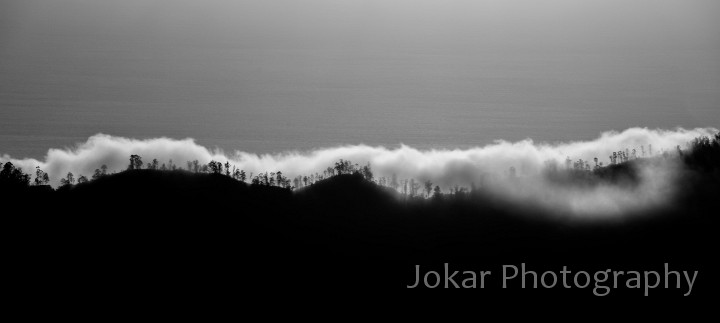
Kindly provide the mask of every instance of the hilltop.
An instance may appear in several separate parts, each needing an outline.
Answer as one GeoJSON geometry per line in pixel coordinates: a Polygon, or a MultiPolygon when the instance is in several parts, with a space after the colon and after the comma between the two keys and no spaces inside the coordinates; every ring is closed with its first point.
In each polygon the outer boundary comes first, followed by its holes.
{"type": "MultiPolygon", "coordinates": [[[[588,269],[602,269],[611,264],[622,267],[673,262],[714,273],[717,219],[713,211],[720,207],[716,195],[720,188],[716,144],[710,143],[685,156],[679,182],[682,187],[671,207],[631,219],[603,222],[577,222],[557,220],[532,205],[520,205],[480,192],[445,194],[427,198],[409,198],[396,190],[377,184],[358,171],[331,176],[294,191],[286,187],[244,183],[224,174],[144,169],[129,170],[55,190],[45,187],[4,190],[2,202],[7,206],[3,215],[15,260],[13,269],[33,285],[55,285],[59,288],[96,288],[99,280],[104,288],[123,290],[151,285],[158,288],[212,291],[219,286],[261,291],[276,288],[309,288],[335,290],[402,290],[410,281],[413,264],[439,265],[448,261],[468,267],[528,262],[547,269],[570,263],[581,264],[588,269]],[[251,281],[238,280],[238,277],[256,277],[251,281]],[[351,281],[336,282],[352,275],[351,281]]],[[[632,163],[653,161],[637,161],[605,168],[597,176],[603,181],[632,181],[632,163]]],[[[714,285],[703,284],[693,293],[710,294],[714,285]]],[[[563,178],[589,178],[585,172],[563,178]]],[[[573,295],[582,291],[558,291],[560,295],[573,295]]]]}

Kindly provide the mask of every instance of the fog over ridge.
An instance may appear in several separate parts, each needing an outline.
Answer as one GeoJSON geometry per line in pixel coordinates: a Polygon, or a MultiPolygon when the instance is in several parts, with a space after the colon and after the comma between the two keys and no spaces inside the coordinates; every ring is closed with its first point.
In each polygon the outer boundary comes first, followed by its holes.
{"type": "Polygon", "coordinates": [[[131,153],[140,155],[145,163],[157,159],[162,164],[170,160],[183,169],[188,161],[197,160],[203,164],[212,160],[227,162],[249,173],[282,171],[287,177],[320,173],[342,158],[363,165],[369,162],[376,177],[397,175],[401,179],[429,180],[446,190],[455,185],[470,186],[488,178],[495,179],[484,188],[511,198],[534,199],[551,208],[582,214],[594,213],[619,214],[661,203],[672,191],[673,170],[669,163],[640,170],[641,182],[636,188],[601,186],[581,190],[548,182],[541,175],[547,161],[553,161],[562,166],[568,157],[574,160],[582,159],[592,164],[595,157],[607,165],[612,152],[636,149],[640,156],[640,147],[652,145],[654,155],[660,154],[661,150],[674,152],[677,145],[683,147],[698,136],[709,136],[719,131],[714,128],[677,129],[669,130],[641,128],[631,128],[620,132],[610,131],[601,134],[594,140],[563,143],[536,143],[530,139],[514,142],[499,140],[489,145],[467,149],[443,149],[421,150],[405,145],[393,148],[362,145],[345,145],[302,152],[292,151],[260,155],[242,151],[226,152],[220,149],[203,147],[190,138],[182,139],[163,138],[135,139],[99,134],[92,136],[85,142],[69,148],[54,148],[49,150],[44,160],[14,158],[7,155],[0,155],[0,162],[11,162],[31,174],[37,165],[50,174],[52,185],[57,186],[61,177],[69,172],[90,177],[95,169],[105,164],[110,172],[126,170],[131,153]],[[521,184],[507,182],[509,167],[515,168],[519,178],[524,179],[521,184]]]}

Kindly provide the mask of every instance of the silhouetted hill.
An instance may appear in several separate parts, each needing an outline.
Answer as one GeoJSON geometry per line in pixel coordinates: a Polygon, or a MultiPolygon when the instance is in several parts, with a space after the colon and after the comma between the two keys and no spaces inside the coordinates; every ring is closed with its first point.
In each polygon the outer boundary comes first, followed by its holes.
{"type": "MultiPolygon", "coordinates": [[[[349,293],[391,291],[393,295],[402,295],[413,276],[413,265],[422,264],[437,269],[447,261],[461,268],[497,270],[503,264],[531,263],[537,269],[556,270],[564,265],[580,266],[584,270],[624,269],[663,265],[664,261],[702,271],[705,283],[697,286],[693,294],[713,294],[716,280],[709,276],[718,269],[715,263],[718,198],[720,177],[714,168],[687,168],[680,175],[680,191],[671,207],[632,220],[601,222],[576,222],[559,220],[530,205],[515,205],[482,192],[428,199],[407,197],[355,175],[338,175],[292,192],[288,189],[264,185],[250,185],[219,174],[203,174],[179,171],[133,170],[104,176],[92,181],[58,189],[17,190],[3,196],[8,211],[4,217],[14,259],[12,268],[18,280],[27,286],[50,287],[56,291],[78,288],[91,292],[111,290],[119,294],[148,289],[173,293],[217,293],[221,290],[240,290],[258,293],[297,288],[349,293]]],[[[634,165],[630,163],[606,168],[599,175],[603,180],[632,182],[634,165]]],[[[526,290],[528,295],[593,295],[581,290],[526,290]]],[[[513,295],[495,284],[493,295],[513,295]]],[[[615,294],[632,295],[632,290],[618,290],[615,294]]],[[[657,294],[672,294],[673,290],[656,290],[657,294]]]]}
{"type": "MultiPolygon", "coordinates": [[[[201,174],[182,171],[167,172],[150,170],[133,170],[102,177],[94,181],[59,189],[59,193],[63,194],[62,198],[75,198],[84,199],[88,197],[106,198],[110,197],[121,200],[141,202],[146,206],[164,206],[170,208],[174,207],[173,203],[178,202],[204,201],[209,203],[213,200],[219,202],[211,204],[222,204],[221,201],[229,202],[228,197],[235,201],[239,199],[246,200],[252,200],[257,198],[270,199],[282,198],[290,195],[288,191],[277,187],[251,186],[247,184],[219,174],[201,174]]],[[[86,203],[95,203],[97,199],[85,199],[86,203]]]]}
{"type": "Polygon", "coordinates": [[[354,207],[387,207],[395,203],[400,198],[397,193],[387,188],[379,186],[372,182],[365,180],[362,176],[349,174],[336,176],[319,182],[305,189],[299,190],[296,194],[298,199],[310,202],[320,202],[331,207],[343,207],[347,210],[352,211],[354,207]]]}

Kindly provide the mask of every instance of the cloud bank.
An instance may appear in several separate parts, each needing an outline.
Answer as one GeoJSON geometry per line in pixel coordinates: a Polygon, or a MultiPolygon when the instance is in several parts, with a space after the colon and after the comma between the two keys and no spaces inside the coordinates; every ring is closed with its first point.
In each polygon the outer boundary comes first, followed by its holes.
{"type": "Polygon", "coordinates": [[[668,166],[660,168],[640,170],[641,182],[638,187],[630,188],[602,186],[580,190],[576,188],[559,186],[543,180],[541,175],[547,161],[553,161],[563,165],[566,158],[592,160],[596,157],[607,165],[614,150],[637,149],[640,155],[640,146],[652,145],[655,154],[665,151],[674,151],[677,145],[683,146],[698,136],[709,136],[719,131],[713,128],[679,129],[669,130],[641,128],[631,128],[621,132],[609,131],[601,134],[595,140],[563,143],[536,143],[530,139],[514,142],[499,140],[492,144],[477,148],[446,150],[442,149],[420,150],[404,145],[392,148],[363,145],[348,145],[301,152],[291,151],[260,155],[242,151],[226,152],[201,146],[190,138],[180,140],[169,138],[134,139],[98,134],[71,148],[49,150],[44,160],[14,158],[7,155],[0,156],[0,162],[11,162],[29,173],[38,165],[51,176],[51,184],[57,185],[61,177],[70,172],[76,175],[92,175],[95,169],[105,164],[111,172],[127,169],[130,154],[141,155],[145,163],[157,158],[162,164],[171,160],[177,165],[184,168],[187,161],[198,160],[201,164],[213,160],[231,163],[249,174],[270,171],[281,171],[288,177],[320,173],[341,158],[360,164],[371,163],[375,177],[396,175],[400,178],[413,178],[420,181],[429,180],[444,189],[457,185],[468,186],[491,178],[493,184],[488,186],[495,192],[514,199],[533,199],[547,206],[579,214],[597,213],[618,214],[659,204],[672,192],[672,169],[668,166]],[[502,179],[507,177],[510,167],[515,167],[518,178],[525,178],[522,185],[508,183],[502,179]]]}

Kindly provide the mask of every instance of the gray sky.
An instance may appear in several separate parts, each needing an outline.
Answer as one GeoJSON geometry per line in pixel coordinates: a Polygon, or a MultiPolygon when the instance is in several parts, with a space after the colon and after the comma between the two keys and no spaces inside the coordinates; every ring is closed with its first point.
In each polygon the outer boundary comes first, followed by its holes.
{"type": "Polygon", "coordinates": [[[279,1],[89,0],[4,0],[0,2],[0,153],[37,156],[51,147],[70,145],[98,132],[131,137],[193,137],[207,145],[261,152],[351,143],[386,144],[408,143],[418,146],[461,146],[485,143],[494,139],[581,140],[595,137],[600,131],[633,127],[720,126],[720,76],[720,0],[450,0],[283,0],[279,1]]]}
{"type": "Polygon", "coordinates": [[[375,50],[380,46],[403,47],[428,47],[434,45],[444,50],[506,50],[519,48],[528,49],[622,50],[717,49],[719,44],[717,15],[720,10],[720,4],[712,0],[485,0],[305,0],[238,1],[140,0],[115,1],[97,0],[7,0],[2,2],[3,22],[3,47],[14,47],[26,36],[46,37],[74,35],[78,37],[115,37],[130,42],[162,42],[158,46],[187,43],[196,43],[214,46],[240,46],[248,48],[348,48],[375,50]]]}

